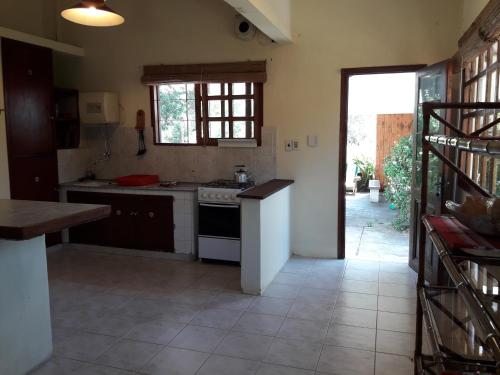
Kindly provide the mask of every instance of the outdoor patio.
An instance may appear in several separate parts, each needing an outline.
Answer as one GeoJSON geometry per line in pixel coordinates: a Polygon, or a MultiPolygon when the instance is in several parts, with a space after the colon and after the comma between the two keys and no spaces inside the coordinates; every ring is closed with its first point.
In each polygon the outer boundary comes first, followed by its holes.
{"type": "Polygon", "coordinates": [[[354,259],[397,262],[408,262],[409,236],[408,232],[398,232],[390,225],[398,211],[390,209],[382,193],[378,204],[370,202],[369,193],[357,193],[356,195],[346,194],[346,258],[354,259]]]}

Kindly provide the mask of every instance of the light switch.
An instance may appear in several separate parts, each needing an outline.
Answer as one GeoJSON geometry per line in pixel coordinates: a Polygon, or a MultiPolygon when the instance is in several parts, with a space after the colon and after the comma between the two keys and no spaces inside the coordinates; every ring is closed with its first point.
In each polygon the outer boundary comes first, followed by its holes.
{"type": "Polygon", "coordinates": [[[292,151],[292,141],[290,140],[286,140],[285,143],[285,151],[288,152],[292,151]]]}
{"type": "Polygon", "coordinates": [[[297,140],[292,140],[292,148],[294,151],[298,151],[299,149],[299,141],[297,140]]]}
{"type": "Polygon", "coordinates": [[[318,143],[318,136],[316,135],[308,135],[307,138],[307,143],[309,147],[317,147],[318,143]]]}

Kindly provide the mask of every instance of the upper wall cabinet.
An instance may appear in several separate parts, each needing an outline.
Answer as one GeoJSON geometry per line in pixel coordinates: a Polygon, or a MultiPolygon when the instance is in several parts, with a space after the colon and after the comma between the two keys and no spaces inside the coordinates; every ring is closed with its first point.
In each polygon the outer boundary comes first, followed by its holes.
{"type": "Polygon", "coordinates": [[[54,90],[55,124],[56,122],[57,149],[65,149],[78,148],[80,141],[80,124],[78,100],[78,90],[57,88],[54,90]]]}
{"type": "Polygon", "coordinates": [[[53,117],[53,91],[52,68],[52,53],[50,49],[31,45],[7,39],[2,39],[2,53],[6,116],[8,147],[10,157],[23,157],[51,153],[56,151],[55,132],[53,117]]]}

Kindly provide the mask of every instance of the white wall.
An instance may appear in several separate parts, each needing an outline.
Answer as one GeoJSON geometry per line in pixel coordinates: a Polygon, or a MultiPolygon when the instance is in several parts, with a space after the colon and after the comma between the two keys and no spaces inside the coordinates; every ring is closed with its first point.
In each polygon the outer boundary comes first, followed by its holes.
{"type": "Polygon", "coordinates": [[[25,241],[18,241],[0,240],[0,374],[23,375],[49,358],[52,352],[52,335],[50,313],[47,266],[45,248],[45,236],[44,235],[25,241]]]}
{"type": "Polygon", "coordinates": [[[243,199],[241,205],[241,225],[243,229],[241,236],[241,288],[244,293],[259,295],[263,292],[261,281],[261,275],[262,271],[261,264],[261,247],[260,200],[243,199]]]}
{"type": "Polygon", "coordinates": [[[291,255],[290,242],[290,195],[293,185],[288,187],[261,201],[261,214],[260,218],[261,230],[261,286],[263,291],[269,285],[287,261],[291,255]]]}
{"type": "Polygon", "coordinates": [[[293,184],[263,200],[247,199],[242,199],[242,237],[241,284],[242,290],[246,293],[260,295],[272,281],[287,261],[291,255],[290,240],[290,202],[293,184]]]}
{"type": "Polygon", "coordinates": [[[463,0],[463,4],[462,21],[461,30],[463,34],[479,14],[482,10],[487,4],[489,0],[463,0]]]}
{"type": "Polygon", "coordinates": [[[0,0],[0,26],[35,35],[51,39],[56,39],[57,24],[56,21],[57,15],[56,11],[57,7],[57,0],[0,0]]]}
{"type": "Polygon", "coordinates": [[[258,38],[249,42],[240,41],[233,35],[234,9],[221,0],[150,0],[146,3],[131,0],[121,0],[109,4],[126,17],[124,26],[108,29],[86,28],[60,20],[60,35],[63,41],[84,47],[87,55],[80,66],[75,68],[80,80],[79,85],[82,90],[110,90],[119,92],[125,115],[125,126],[134,126],[135,111],[143,107],[149,115],[148,88],[140,84],[141,68],[144,64],[204,63],[264,59],[268,60],[268,79],[264,91],[264,125],[277,127],[277,177],[296,179],[292,195],[292,248],[296,254],[329,257],[336,256],[337,199],[339,132],[340,69],[346,67],[431,63],[450,57],[456,52],[461,26],[461,6],[456,7],[456,0],[377,0],[340,0],[292,1],[293,43],[281,45],[265,44],[258,38]],[[284,152],[284,139],[299,139],[301,150],[296,152],[284,152]],[[305,143],[307,134],[319,135],[319,147],[307,148],[305,143]]]}

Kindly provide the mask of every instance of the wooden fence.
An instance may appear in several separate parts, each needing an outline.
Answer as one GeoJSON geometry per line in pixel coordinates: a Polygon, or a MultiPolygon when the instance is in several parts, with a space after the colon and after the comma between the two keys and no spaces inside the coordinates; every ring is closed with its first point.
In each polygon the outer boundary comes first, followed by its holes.
{"type": "Polygon", "coordinates": [[[385,184],[384,167],[384,160],[396,143],[401,137],[410,135],[412,131],[413,114],[377,114],[377,144],[375,168],[375,173],[376,179],[380,180],[382,188],[385,184]]]}

